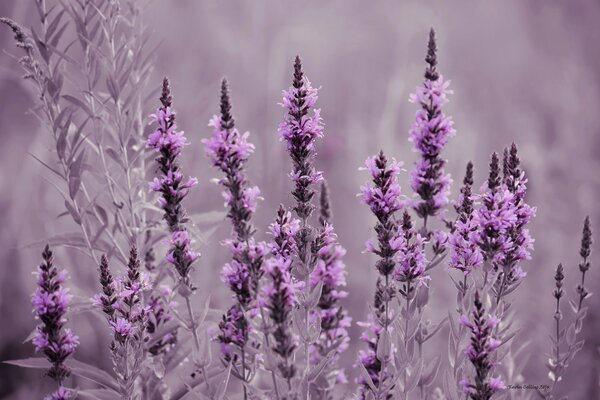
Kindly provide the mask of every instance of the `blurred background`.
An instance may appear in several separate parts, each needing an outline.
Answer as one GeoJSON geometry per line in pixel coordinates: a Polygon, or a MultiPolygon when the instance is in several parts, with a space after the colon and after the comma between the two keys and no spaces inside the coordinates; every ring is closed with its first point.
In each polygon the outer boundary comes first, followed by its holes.
{"type": "MultiPolygon", "coordinates": [[[[555,266],[562,261],[566,268],[566,289],[574,298],[582,221],[588,213],[596,232],[600,232],[598,198],[600,194],[600,47],[600,3],[596,0],[560,2],[507,0],[494,2],[381,1],[369,3],[357,0],[317,1],[240,1],[154,0],[142,9],[156,44],[155,80],[157,87],[163,74],[171,78],[179,124],[193,144],[185,151],[184,170],[200,179],[200,186],[185,200],[190,213],[222,209],[221,189],[208,181],[217,175],[206,159],[200,140],[212,134],[206,122],[218,109],[219,81],[226,75],[231,83],[234,115],[240,130],[249,130],[256,150],[249,163],[249,177],[264,193],[255,221],[262,239],[279,203],[291,204],[288,160],[284,145],[278,141],[277,127],[282,117],[281,90],[290,86],[293,57],[301,54],[306,72],[315,87],[322,87],[318,98],[326,126],[324,139],[318,144],[318,164],[330,185],[336,231],[346,252],[349,296],[345,303],[355,321],[365,320],[376,274],[371,256],[362,253],[365,241],[372,235],[373,218],[355,196],[367,175],[357,170],[368,156],[382,149],[411,168],[415,158],[407,134],[417,109],[407,98],[422,79],[427,35],[431,26],[437,30],[439,70],[451,82],[454,93],[445,111],[454,118],[457,135],[444,150],[448,170],[459,183],[468,160],[475,163],[476,188],[484,182],[490,154],[516,141],[529,181],[529,203],[539,208],[530,230],[536,241],[534,258],[524,266],[529,276],[513,296],[521,332],[516,341],[530,340],[524,372],[525,384],[547,384],[545,364],[553,325],[553,279],[555,266]]],[[[33,272],[43,245],[26,246],[72,228],[70,221],[56,219],[63,207],[60,197],[44,179],[46,172],[28,153],[51,160],[49,134],[28,111],[36,101],[17,64],[5,52],[16,53],[11,32],[3,26],[0,30],[0,110],[0,328],[0,361],[33,355],[32,345],[21,343],[35,325],[28,298],[34,287],[33,272]]],[[[597,399],[600,358],[600,296],[592,296],[583,332],[586,343],[559,387],[573,399],[597,399]]],[[[209,241],[199,246],[203,254],[194,278],[201,290],[212,295],[215,308],[228,304],[228,294],[218,274],[228,255],[226,249],[214,245],[228,236],[229,226],[222,222],[209,241]]],[[[39,398],[46,391],[38,372],[0,364],[0,399],[39,398]]],[[[57,248],[56,261],[71,272],[73,293],[89,296],[98,291],[95,265],[81,255],[57,248]]],[[[97,343],[105,343],[108,333],[93,327],[95,317],[82,317],[72,322],[83,341],[76,357],[108,366],[108,357],[97,343]]],[[[455,290],[444,267],[433,271],[432,298],[427,317],[436,321],[445,317],[449,304],[454,304],[455,290]]],[[[30,27],[38,22],[30,0],[1,0],[0,13],[30,27]]],[[[591,292],[600,292],[600,269],[594,252],[588,281],[591,292]]],[[[343,360],[350,369],[360,347],[357,328],[352,329],[353,344],[343,360]]],[[[447,332],[445,328],[425,354],[445,353],[447,332]]],[[[408,194],[408,172],[400,176],[408,194]]]]}

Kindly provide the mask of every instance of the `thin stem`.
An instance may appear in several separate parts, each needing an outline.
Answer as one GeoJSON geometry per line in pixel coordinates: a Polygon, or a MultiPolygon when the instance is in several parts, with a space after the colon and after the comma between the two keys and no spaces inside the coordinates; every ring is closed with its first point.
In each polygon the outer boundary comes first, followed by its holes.
{"type": "Polygon", "coordinates": [[[243,384],[243,392],[244,400],[247,400],[246,378],[246,370],[245,353],[245,349],[243,346],[241,349],[241,358],[242,362],[241,369],[242,369],[241,373],[243,384]]]}
{"type": "MultiPolygon", "coordinates": [[[[264,308],[261,307],[260,310],[262,321],[263,326],[263,330],[265,337],[265,341],[266,345],[270,350],[270,345],[268,329],[264,313],[264,308]]],[[[272,368],[271,372],[270,370],[273,383],[275,393],[276,397],[276,400],[279,400],[280,397],[276,378],[274,370],[272,368]]]]}
{"type": "MultiPolygon", "coordinates": [[[[195,320],[190,300],[189,301],[189,296],[184,296],[188,313],[190,320],[190,324],[189,328],[192,332],[194,340],[195,348],[198,354],[200,353],[200,349],[199,340],[197,333],[197,329],[195,320]]],[[[205,366],[201,366],[201,371],[205,378],[205,383],[207,391],[211,392],[209,383],[206,371],[205,366]]]]}

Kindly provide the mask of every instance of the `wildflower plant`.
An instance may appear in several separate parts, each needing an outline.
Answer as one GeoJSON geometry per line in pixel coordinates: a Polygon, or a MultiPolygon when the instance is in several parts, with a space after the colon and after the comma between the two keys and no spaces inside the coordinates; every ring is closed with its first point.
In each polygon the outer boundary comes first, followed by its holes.
{"type": "MultiPolygon", "coordinates": [[[[209,293],[200,294],[195,279],[215,271],[196,249],[198,215],[186,212],[189,193],[199,182],[182,171],[182,162],[193,153],[188,137],[178,128],[170,83],[165,77],[148,130],[144,121],[154,95],[147,85],[154,65],[136,0],[60,1],[48,8],[45,0],[34,0],[41,19],[38,29],[27,30],[8,18],[0,19],[12,32],[21,55],[17,60],[39,99],[34,112],[51,135],[53,159],[37,158],[48,171],[76,231],[48,238],[51,245],[73,247],[84,253],[96,274],[98,294],[90,301],[70,296],[65,272],[57,270],[49,246],[43,252],[32,304],[39,323],[28,339],[43,356],[7,362],[21,367],[44,369],[57,387],[46,399],[119,399],[180,400],[192,398],[305,400],[349,398],[372,399],[488,399],[515,396],[504,388],[523,381],[521,354],[529,342],[515,327],[520,314],[511,304],[527,274],[525,261],[532,259],[533,241],[528,228],[537,210],[527,202],[527,179],[515,143],[492,155],[487,179],[478,192],[475,188],[474,165],[469,161],[456,201],[450,204],[451,180],[442,151],[456,133],[453,119],[443,111],[452,91],[438,70],[437,40],[433,29],[429,33],[424,80],[409,100],[420,107],[408,135],[419,158],[407,177],[412,194],[401,192],[402,164],[382,151],[365,161],[369,182],[361,187],[359,196],[375,219],[374,233],[365,250],[374,256],[375,284],[367,318],[352,315],[344,304],[350,294],[346,288],[348,256],[334,225],[330,191],[318,166],[317,142],[324,137],[324,125],[317,105],[318,91],[306,77],[300,57],[294,59],[292,84],[283,94],[284,121],[269,136],[281,139],[291,160],[292,204],[277,207],[267,228],[253,221],[262,192],[252,182],[246,167],[255,149],[248,134],[236,128],[227,80],[221,82],[220,112],[209,121],[213,134],[201,141],[210,164],[218,171],[231,233],[222,242],[230,252],[221,264],[221,278],[232,299],[223,310],[210,308],[209,293]],[[84,312],[100,315],[105,323],[99,334],[109,338],[104,369],[73,358],[80,339],[65,326],[84,312]],[[448,308],[446,319],[431,322],[430,297],[454,283],[457,304],[448,308]],[[427,343],[448,324],[448,363],[427,343]],[[350,335],[353,318],[362,331],[358,345],[350,335]],[[356,360],[354,372],[344,367],[348,354],[356,360]],[[438,264],[447,266],[447,275],[431,273],[438,264]],[[69,43],[65,31],[77,36],[69,43]],[[353,384],[350,371],[359,376],[353,384]]],[[[585,343],[581,338],[590,290],[592,239],[590,218],[585,219],[579,262],[580,279],[566,322],[564,283],[573,269],[562,263],[553,273],[555,306],[552,344],[546,365],[551,385],[536,392],[542,399],[555,399],[566,370],[585,343]]]]}

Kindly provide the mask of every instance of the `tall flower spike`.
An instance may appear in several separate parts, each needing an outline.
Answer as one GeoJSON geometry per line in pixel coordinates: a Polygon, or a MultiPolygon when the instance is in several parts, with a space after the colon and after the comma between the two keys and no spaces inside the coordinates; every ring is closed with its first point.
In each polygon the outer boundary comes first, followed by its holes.
{"type": "Polygon", "coordinates": [[[182,130],[178,132],[175,120],[175,113],[172,109],[172,96],[168,79],[164,77],[162,93],[160,99],[162,106],[151,116],[158,128],[148,136],[147,147],[156,151],[160,155],[156,159],[161,176],[150,183],[150,190],[161,194],[158,203],[164,212],[164,216],[171,234],[170,242],[171,248],[166,261],[173,264],[182,281],[188,288],[192,287],[189,277],[193,262],[199,257],[199,253],[194,252],[191,247],[192,242],[183,224],[185,213],[181,204],[191,188],[197,184],[197,178],[188,178],[186,182],[177,161],[182,149],[189,144],[182,130]]]}
{"type": "Polygon", "coordinates": [[[492,336],[492,331],[498,323],[498,319],[493,316],[486,316],[486,311],[480,299],[479,292],[475,291],[474,308],[471,321],[467,316],[461,316],[460,322],[471,331],[471,341],[466,353],[475,370],[475,375],[472,379],[464,378],[461,382],[465,392],[472,400],[490,400],[493,394],[506,388],[505,384],[500,377],[491,377],[494,366],[493,357],[493,352],[497,349],[501,342],[492,336]]]}
{"type": "Polygon", "coordinates": [[[65,363],[66,359],[74,352],[79,342],[78,337],[74,335],[70,329],[63,329],[67,321],[66,316],[71,296],[65,288],[61,287],[67,277],[66,271],[59,271],[53,263],[53,254],[47,244],[42,254],[43,261],[37,268],[37,288],[32,297],[32,304],[37,317],[42,323],[36,327],[36,333],[32,341],[37,351],[42,351],[51,364],[48,375],[61,385],[64,379],[71,374],[65,363]]]}
{"type": "Polygon", "coordinates": [[[431,29],[429,37],[428,50],[426,58],[427,65],[422,86],[417,87],[416,92],[410,96],[410,102],[420,104],[421,108],[416,115],[416,119],[409,132],[410,140],[414,145],[414,150],[419,153],[420,158],[411,174],[410,182],[413,190],[420,197],[412,202],[412,206],[420,217],[426,222],[428,217],[436,216],[448,203],[449,189],[451,181],[449,174],[445,174],[444,167],[446,161],[439,156],[449,138],[455,135],[452,118],[445,115],[442,110],[442,106],[449,101],[447,96],[453,92],[448,89],[450,81],[444,81],[443,77],[436,70],[437,63],[435,31],[431,29]]]}
{"type": "Polygon", "coordinates": [[[288,110],[278,130],[281,140],[287,141],[287,148],[293,163],[291,177],[295,185],[292,193],[297,203],[294,209],[301,220],[306,221],[311,215],[315,207],[311,201],[315,193],[312,185],[322,180],[322,173],[316,170],[313,164],[315,153],[315,140],[323,136],[323,126],[319,108],[314,110],[310,116],[310,109],[314,107],[318,98],[317,89],[312,87],[310,82],[303,72],[300,57],[296,56],[294,66],[294,77],[292,85],[289,89],[283,92],[283,106],[288,110]]]}
{"type": "Polygon", "coordinates": [[[284,207],[280,205],[275,222],[270,227],[270,232],[274,238],[271,247],[272,257],[266,261],[266,271],[269,281],[262,289],[260,301],[266,308],[273,325],[273,330],[272,334],[275,342],[272,347],[273,352],[280,357],[278,367],[282,375],[289,383],[296,373],[296,369],[291,358],[294,352],[296,345],[291,329],[291,314],[296,302],[295,292],[297,286],[292,282],[291,267],[294,252],[297,248],[295,238],[300,229],[300,221],[292,218],[291,213],[286,211],[284,207]]]}
{"type": "Polygon", "coordinates": [[[590,220],[589,215],[585,219],[582,234],[580,253],[582,260],[579,266],[581,273],[582,277],[581,282],[577,287],[577,292],[579,295],[579,304],[578,308],[581,309],[584,300],[591,295],[585,287],[585,276],[590,267],[589,258],[591,254],[591,246],[593,241],[590,220]]]}
{"type": "Polygon", "coordinates": [[[372,177],[373,186],[363,185],[361,189],[362,200],[368,206],[377,219],[375,230],[378,241],[378,247],[371,241],[367,242],[367,250],[379,256],[380,260],[376,264],[379,273],[384,276],[390,275],[395,267],[394,257],[402,246],[403,236],[399,232],[397,222],[394,216],[396,212],[402,208],[401,195],[401,188],[398,182],[398,175],[402,165],[394,160],[388,165],[388,160],[381,150],[378,155],[366,159],[366,168],[372,177]]]}
{"type": "Polygon", "coordinates": [[[536,208],[528,205],[525,201],[527,178],[526,180],[524,171],[520,168],[517,146],[513,143],[509,149],[505,149],[503,163],[503,185],[512,196],[511,202],[515,219],[512,225],[507,232],[507,245],[508,249],[502,253],[499,258],[503,276],[499,286],[496,288],[500,291],[499,296],[502,296],[505,287],[509,287],[517,282],[526,275],[519,264],[519,262],[531,258],[531,253],[534,241],[530,235],[527,225],[534,216],[536,212],[536,208]]]}
{"type": "Polygon", "coordinates": [[[478,227],[478,233],[476,238],[476,242],[481,249],[485,261],[489,262],[496,266],[500,264],[505,253],[511,249],[512,244],[509,237],[509,231],[515,224],[517,220],[513,203],[513,195],[502,183],[502,178],[500,172],[499,159],[497,154],[493,152],[490,164],[489,177],[482,189],[481,202],[481,206],[474,215],[474,220],[478,227]]]}
{"type": "Polygon", "coordinates": [[[474,205],[472,192],[473,176],[473,164],[469,162],[466,169],[466,173],[460,193],[460,203],[455,207],[458,213],[458,217],[455,223],[449,240],[450,246],[450,261],[449,266],[459,270],[466,274],[481,266],[483,261],[483,256],[480,248],[476,245],[478,226],[473,219],[474,205]]]}

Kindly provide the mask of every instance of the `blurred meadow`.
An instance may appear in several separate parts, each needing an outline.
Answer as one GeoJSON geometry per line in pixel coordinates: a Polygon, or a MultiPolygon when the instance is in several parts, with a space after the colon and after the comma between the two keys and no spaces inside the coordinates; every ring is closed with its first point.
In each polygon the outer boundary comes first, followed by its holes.
{"type": "MultiPolygon", "coordinates": [[[[579,273],[577,266],[581,226],[585,215],[590,215],[594,231],[600,233],[600,155],[600,4],[597,0],[461,2],[409,1],[241,1],[156,0],[145,3],[141,11],[156,46],[152,86],[159,87],[163,75],[170,77],[179,126],[191,142],[182,161],[185,171],[201,181],[185,202],[190,214],[222,210],[221,188],[209,181],[217,175],[204,155],[201,139],[209,136],[208,120],[217,111],[220,79],[227,75],[232,90],[233,112],[240,131],[249,130],[256,150],[249,163],[249,179],[261,188],[263,197],[255,217],[258,237],[262,239],[279,203],[291,204],[288,155],[276,132],[284,112],[279,105],[282,90],[290,85],[294,55],[302,57],[307,76],[319,91],[319,103],[325,123],[325,137],[318,145],[317,167],[323,171],[330,186],[335,226],[346,252],[349,297],[344,302],[355,322],[365,320],[376,277],[373,255],[363,254],[365,241],[372,235],[373,218],[355,195],[368,175],[358,170],[366,158],[381,148],[411,169],[415,159],[407,134],[417,109],[407,98],[422,79],[427,33],[434,26],[439,38],[439,71],[452,82],[454,93],[445,111],[454,118],[457,134],[443,152],[455,182],[460,182],[467,160],[475,163],[476,189],[485,181],[490,154],[516,141],[529,182],[528,202],[539,209],[530,227],[536,246],[532,260],[524,264],[528,277],[513,297],[521,330],[516,340],[530,340],[524,373],[525,384],[547,384],[545,364],[553,325],[553,279],[555,266],[562,261],[566,269],[566,291],[573,296],[579,273]]],[[[46,238],[73,229],[72,220],[60,216],[64,207],[61,198],[45,179],[48,173],[29,153],[43,160],[52,160],[50,135],[28,110],[36,100],[11,54],[17,54],[11,32],[0,26],[0,136],[0,243],[0,360],[23,358],[34,353],[31,345],[22,343],[35,325],[29,299],[35,283],[32,273],[46,238]]],[[[590,298],[590,312],[584,326],[585,347],[568,370],[559,390],[572,399],[597,399],[600,370],[600,295],[590,298]]],[[[216,244],[225,239],[231,227],[218,219],[202,226],[211,236],[197,247],[203,253],[193,275],[199,290],[211,295],[214,308],[224,308],[230,296],[218,277],[229,252],[216,244]]],[[[70,270],[72,293],[89,297],[99,291],[96,264],[73,249],[56,248],[56,263],[70,270]]],[[[0,364],[0,399],[40,398],[49,390],[41,384],[39,372],[0,364]]],[[[83,314],[71,319],[82,341],[77,358],[109,366],[106,350],[109,333],[94,328],[95,316],[83,314]]],[[[455,290],[444,267],[438,267],[432,274],[432,299],[428,317],[436,321],[446,316],[448,304],[454,304],[455,290]]],[[[1,0],[0,13],[28,26],[35,26],[38,20],[30,0],[1,0]]],[[[360,328],[351,328],[352,348],[344,354],[344,363],[350,370],[359,347],[360,328]]],[[[600,293],[600,268],[595,247],[589,279],[590,291],[600,293]]],[[[425,354],[446,353],[447,327],[425,354]]],[[[407,171],[400,176],[405,193],[410,193],[407,171]]]]}

